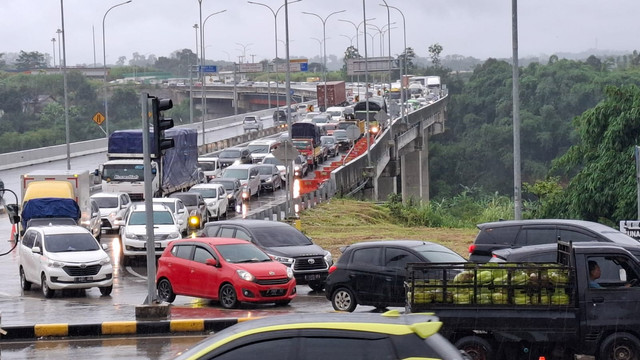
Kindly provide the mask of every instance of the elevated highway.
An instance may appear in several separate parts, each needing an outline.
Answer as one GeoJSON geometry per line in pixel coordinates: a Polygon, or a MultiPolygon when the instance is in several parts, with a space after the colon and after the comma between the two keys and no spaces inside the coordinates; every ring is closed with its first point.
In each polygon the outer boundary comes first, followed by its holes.
{"type": "MultiPolygon", "coordinates": [[[[391,125],[376,138],[371,140],[368,153],[364,152],[354,159],[331,164],[324,171],[326,175],[322,193],[310,193],[302,201],[314,201],[319,198],[325,198],[335,195],[349,195],[379,201],[386,200],[388,195],[394,193],[401,193],[403,200],[413,199],[427,202],[429,198],[429,183],[428,140],[430,135],[443,132],[447,113],[448,96],[444,96],[436,102],[408,113],[405,119],[399,117],[391,120],[391,125]]],[[[195,123],[181,126],[194,128],[198,131],[199,153],[206,154],[282,131],[282,129],[271,127],[259,132],[246,133],[242,131],[241,121],[245,114],[207,120],[204,125],[195,123]],[[228,137],[220,138],[223,128],[228,137]]],[[[10,153],[0,154],[0,170],[11,169],[66,159],[66,144],[50,147],[10,153]]],[[[107,142],[105,138],[69,144],[71,157],[102,153],[106,160],[107,142]]],[[[269,117],[273,112],[273,108],[252,113],[261,117],[269,117]]],[[[4,179],[6,184],[11,184],[10,179],[4,179]]],[[[275,201],[273,206],[283,206],[275,201]]],[[[274,215],[281,211],[272,211],[274,215]]]]}

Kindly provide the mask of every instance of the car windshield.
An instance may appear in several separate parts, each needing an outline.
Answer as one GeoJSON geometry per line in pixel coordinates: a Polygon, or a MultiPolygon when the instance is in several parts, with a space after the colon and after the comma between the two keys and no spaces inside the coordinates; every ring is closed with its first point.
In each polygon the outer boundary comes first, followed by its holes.
{"type": "Polygon", "coordinates": [[[260,262],[273,261],[269,256],[254,245],[249,243],[244,244],[234,244],[220,245],[216,246],[217,250],[226,261],[232,263],[239,263],[260,262]]]}
{"type": "Polygon", "coordinates": [[[233,181],[225,181],[217,180],[219,181],[211,182],[210,183],[222,184],[226,191],[234,190],[235,186],[235,182],[233,181]]]}
{"type": "Polygon", "coordinates": [[[309,238],[294,228],[289,226],[281,226],[273,227],[266,227],[254,229],[254,233],[258,234],[257,238],[255,239],[257,244],[262,247],[275,247],[298,246],[314,245],[309,238]]]}
{"type": "Polygon", "coordinates": [[[435,263],[447,263],[466,262],[468,261],[458,254],[450,250],[444,249],[446,248],[435,247],[432,245],[423,245],[413,248],[424,257],[428,262],[435,263]]]}
{"type": "Polygon", "coordinates": [[[260,175],[270,175],[274,173],[273,168],[270,166],[260,166],[258,167],[260,175]]]}
{"type": "Polygon", "coordinates": [[[338,117],[342,115],[342,112],[340,111],[327,111],[328,114],[333,117],[338,117]]]}
{"type": "Polygon", "coordinates": [[[97,203],[99,208],[114,208],[118,207],[118,198],[116,197],[92,197],[97,203]]]}
{"type": "Polygon", "coordinates": [[[195,192],[200,193],[203,197],[204,198],[217,198],[217,189],[203,188],[192,188],[188,191],[193,192],[195,192]]]}
{"type": "Polygon", "coordinates": [[[56,253],[65,252],[88,251],[93,251],[101,249],[98,243],[91,234],[87,233],[88,234],[54,234],[46,236],[44,242],[45,249],[49,252],[56,253]]]}
{"type": "Polygon", "coordinates": [[[248,177],[248,170],[246,169],[231,169],[227,168],[224,172],[222,177],[226,178],[247,179],[248,177]]]}
{"type": "Polygon", "coordinates": [[[217,169],[216,163],[212,162],[198,162],[198,166],[204,171],[213,171],[217,169]]]}
{"type": "Polygon", "coordinates": [[[255,145],[248,145],[247,147],[251,152],[252,153],[268,153],[269,151],[269,145],[257,145],[253,144],[255,145]]]}
{"type": "Polygon", "coordinates": [[[279,165],[284,166],[284,163],[278,159],[274,157],[264,158],[263,163],[266,164],[279,165]]]}
{"type": "Polygon", "coordinates": [[[303,164],[304,162],[302,158],[298,156],[298,158],[297,156],[294,160],[294,164],[303,164]]]}
{"type": "Polygon", "coordinates": [[[241,151],[239,150],[224,150],[219,154],[219,158],[237,158],[241,157],[241,151]]]}
{"type": "Polygon", "coordinates": [[[173,212],[175,213],[175,202],[171,201],[163,201],[159,202],[155,202],[161,204],[167,207],[173,212]]]}
{"type": "Polygon", "coordinates": [[[181,199],[184,205],[187,206],[197,206],[197,199],[198,199],[197,195],[193,194],[182,194],[176,193],[178,194],[172,194],[171,197],[173,197],[181,199]]]}
{"type": "Polygon", "coordinates": [[[323,137],[321,140],[323,144],[334,144],[335,142],[335,138],[331,137],[323,137]]]}
{"type": "MultiPolygon", "coordinates": [[[[154,225],[171,225],[175,224],[170,212],[166,211],[153,211],[153,219],[154,225]]],[[[129,225],[146,225],[146,212],[142,211],[136,211],[131,214],[129,221],[129,225]]]]}
{"type": "Polygon", "coordinates": [[[324,123],[328,122],[328,119],[325,117],[313,117],[312,120],[313,123],[324,123]]]}

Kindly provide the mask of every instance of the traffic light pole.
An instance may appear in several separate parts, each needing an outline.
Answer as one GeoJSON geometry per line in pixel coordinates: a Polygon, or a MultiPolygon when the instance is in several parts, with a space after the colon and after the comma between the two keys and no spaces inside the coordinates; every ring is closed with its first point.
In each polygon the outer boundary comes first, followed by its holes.
{"type": "MultiPolygon", "coordinates": [[[[142,93],[140,97],[143,137],[142,135],[144,158],[143,156],[144,172],[144,186],[146,217],[146,238],[147,276],[148,293],[144,304],[150,305],[156,302],[155,280],[156,270],[154,236],[154,232],[153,213],[152,208],[153,204],[152,199],[153,198],[151,180],[153,176],[151,169],[151,146],[150,141],[148,101],[150,97],[148,93],[142,93]]],[[[155,117],[156,113],[151,115],[155,117]]],[[[153,131],[157,134],[157,130],[153,131]]]]}

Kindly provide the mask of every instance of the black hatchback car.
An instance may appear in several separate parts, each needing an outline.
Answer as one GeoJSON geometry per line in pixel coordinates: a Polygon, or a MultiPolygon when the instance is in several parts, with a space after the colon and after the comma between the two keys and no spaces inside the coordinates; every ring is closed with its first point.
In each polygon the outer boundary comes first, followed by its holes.
{"type": "Polygon", "coordinates": [[[492,251],[504,248],[516,248],[524,246],[555,243],[559,240],[575,242],[596,241],[603,242],[611,242],[621,245],[635,246],[640,247],[638,241],[619,231],[605,225],[594,222],[580,220],[560,219],[537,219],[533,220],[514,220],[483,223],[476,226],[480,229],[473,244],[469,248],[469,261],[480,263],[488,262],[492,256],[492,251]]]}
{"type": "Polygon", "coordinates": [[[227,194],[228,202],[228,209],[238,212],[241,212],[243,202],[242,198],[242,194],[243,188],[239,180],[234,178],[214,178],[209,181],[210,184],[219,184],[223,185],[227,194]]]}
{"type": "Polygon", "coordinates": [[[374,306],[379,309],[383,309],[389,306],[405,306],[405,291],[404,284],[406,277],[406,264],[411,263],[458,263],[467,262],[464,258],[450,249],[442,245],[426,241],[410,240],[384,240],[356,243],[346,247],[336,264],[331,267],[325,286],[325,295],[331,302],[334,310],[353,312],[358,304],[374,306]]]}
{"type": "Polygon", "coordinates": [[[251,242],[260,247],[276,260],[292,268],[297,284],[307,284],[313,291],[321,291],[324,287],[324,283],[329,271],[329,267],[333,264],[331,253],[314,244],[311,239],[295,228],[285,223],[276,221],[243,219],[245,220],[230,220],[207,223],[198,236],[211,237],[219,237],[243,239],[251,242]]]}

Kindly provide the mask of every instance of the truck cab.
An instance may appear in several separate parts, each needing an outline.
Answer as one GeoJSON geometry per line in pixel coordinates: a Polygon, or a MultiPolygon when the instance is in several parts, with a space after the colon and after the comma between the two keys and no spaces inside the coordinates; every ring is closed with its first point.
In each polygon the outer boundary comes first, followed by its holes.
{"type": "MultiPolygon", "coordinates": [[[[124,159],[122,160],[110,160],[101,165],[99,171],[101,175],[103,192],[123,192],[128,193],[133,201],[144,200],[144,186],[145,180],[144,167],[144,163],[143,159],[124,159]]],[[[151,167],[152,179],[150,180],[152,184],[152,188],[155,192],[159,191],[160,186],[158,174],[158,165],[155,161],[151,161],[151,167]]]]}

